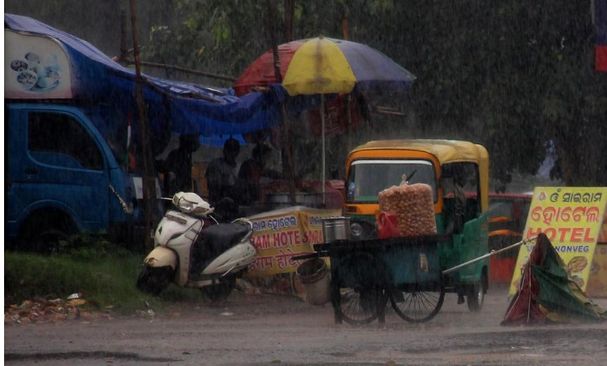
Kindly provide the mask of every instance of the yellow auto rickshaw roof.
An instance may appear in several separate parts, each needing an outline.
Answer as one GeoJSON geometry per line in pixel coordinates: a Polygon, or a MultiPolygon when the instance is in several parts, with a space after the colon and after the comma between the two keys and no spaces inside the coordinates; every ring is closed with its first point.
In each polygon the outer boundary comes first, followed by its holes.
{"type": "Polygon", "coordinates": [[[435,156],[441,164],[457,162],[479,162],[480,160],[488,158],[488,151],[481,145],[466,141],[457,140],[435,139],[396,139],[394,140],[377,140],[368,142],[353,149],[350,154],[367,150],[410,150],[424,152],[435,156]]]}

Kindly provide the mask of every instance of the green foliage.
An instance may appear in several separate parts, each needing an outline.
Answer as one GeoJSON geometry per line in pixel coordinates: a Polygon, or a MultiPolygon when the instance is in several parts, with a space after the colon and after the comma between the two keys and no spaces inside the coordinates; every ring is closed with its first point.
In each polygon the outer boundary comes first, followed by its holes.
{"type": "MultiPolygon", "coordinates": [[[[312,1],[295,1],[294,22],[295,39],[322,35],[341,38],[341,20],[345,13],[349,19],[351,39],[378,48],[419,77],[411,93],[409,120],[389,120],[375,116],[373,123],[381,123],[387,137],[398,131],[419,137],[437,137],[470,139],[487,145],[492,158],[492,175],[506,183],[514,172],[534,174],[546,156],[546,147],[550,140],[555,144],[559,163],[553,172],[570,184],[607,184],[607,175],[603,158],[607,152],[604,117],[607,113],[605,76],[592,71],[592,29],[588,2],[543,1],[530,3],[526,1],[492,2],[477,0],[450,2],[415,0],[403,1],[381,0],[343,0],[336,2],[312,1]],[[579,145],[591,145],[594,149],[578,149],[579,145]],[[405,124],[415,127],[415,132],[405,128],[405,124]]],[[[237,75],[270,45],[268,34],[267,1],[178,1],[185,21],[174,30],[175,42],[150,42],[159,51],[166,48],[173,57],[185,57],[185,63],[219,72],[237,75]]],[[[282,2],[275,1],[279,13],[277,29],[282,29],[282,2]]],[[[365,136],[374,135],[373,131],[366,131],[365,136]]]]}
{"type": "Polygon", "coordinates": [[[142,265],[142,256],[107,242],[85,237],[76,239],[80,242],[59,254],[43,255],[5,251],[5,304],[12,304],[39,297],[48,299],[65,298],[73,293],[81,293],[90,306],[103,309],[109,306],[115,311],[122,313],[130,313],[151,306],[156,309],[163,308],[168,302],[178,300],[200,300],[199,291],[181,289],[172,286],[159,297],[153,297],[139,291],[134,285],[142,265]]]}

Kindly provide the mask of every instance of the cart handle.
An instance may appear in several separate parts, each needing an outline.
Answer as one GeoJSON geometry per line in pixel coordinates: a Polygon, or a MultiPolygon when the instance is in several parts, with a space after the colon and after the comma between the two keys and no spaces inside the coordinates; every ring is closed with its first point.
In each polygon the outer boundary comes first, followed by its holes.
{"type": "Polygon", "coordinates": [[[318,258],[320,254],[316,253],[308,253],[310,254],[306,254],[294,256],[291,257],[292,260],[301,260],[314,258],[318,258]]]}
{"type": "Polygon", "coordinates": [[[457,270],[463,267],[481,260],[486,258],[500,253],[514,248],[535,240],[538,236],[533,236],[533,237],[526,239],[520,241],[511,245],[498,250],[493,250],[489,253],[483,255],[483,256],[476,258],[455,266],[442,271],[442,275],[448,274],[457,270]]]}

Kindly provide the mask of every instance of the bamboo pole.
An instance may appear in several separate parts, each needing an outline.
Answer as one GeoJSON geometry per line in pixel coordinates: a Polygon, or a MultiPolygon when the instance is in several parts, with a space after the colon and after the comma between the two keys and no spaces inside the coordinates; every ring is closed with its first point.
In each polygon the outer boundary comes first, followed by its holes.
{"type": "Polygon", "coordinates": [[[352,131],[352,120],[351,105],[352,93],[351,93],[346,96],[346,98],[347,118],[346,133],[346,140],[347,152],[351,151],[352,131]]]}
{"type": "MultiPolygon", "coordinates": [[[[290,123],[285,105],[283,103],[281,110],[282,110],[283,124],[283,137],[282,142],[286,156],[287,173],[289,185],[289,195],[291,204],[295,204],[295,184],[294,163],[292,145],[292,138],[290,128],[290,123]]],[[[268,28],[270,39],[272,45],[274,72],[276,81],[281,84],[282,80],[282,76],[280,70],[280,59],[278,50],[278,46],[275,34],[273,21],[276,17],[276,12],[275,5],[273,0],[266,0],[268,11],[268,28]]]]}
{"type": "MultiPolygon", "coordinates": [[[[178,71],[190,74],[202,76],[226,81],[233,82],[236,80],[235,78],[227,75],[218,74],[192,69],[187,68],[175,65],[173,65],[148,61],[139,61],[141,66],[146,66],[167,69],[178,71]]],[[[127,65],[136,63],[132,60],[126,60],[127,65]]]]}
{"type": "Polygon", "coordinates": [[[442,274],[448,274],[457,270],[463,267],[474,263],[486,258],[503,252],[520,246],[528,243],[536,239],[538,237],[533,237],[531,238],[522,240],[507,247],[498,250],[494,250],[480,257],[476,258],[442,271],[442,274]]]}
{"type": "Polygon", "coordinates": [[[322,147],[322,171],[321,175],[322,193],[322,197],[323,207],[326,206],[326,152],[325,122],[325,109],[324,94],[320,94],[321,102],[320,106],[321,122],[322,147]]]}
{"type": "Polygon", "coordinates": [[[284,28],[285,42],[289,42],[293,40],[293,30],[294,8],[294,0],[284,0],[284,28]]]}
{"type": "Polygon", "coordinates": [[[127,28],[127,17],[125,9],[121,9],[120,16],[120,54],[118,60],[121,64],[126,62],[127,57],[128,53],[127,40],[127,34],[126,36],[127,28]]]}
{"type": "Polygon", "coordinates": [[[143,182],[144,217],[145,223],[144,242],[145,248],[150,248],[152,245],[151,235],[153,226],[155,219],[154,204],[155,188],[155,175],[151,147],[149,143],[149,138],[148,123],[145,102],[143,96],[143,87],[145,80],[141,73],[140,57],[138,41],[138,36],[136,14],[136,0],[130,0],[131,23],[133,48],[136,72],[136,82],[135,97],[139,114],[139,124],[141,135],[141,146],[142,152],[144,169],[143,182]]]}

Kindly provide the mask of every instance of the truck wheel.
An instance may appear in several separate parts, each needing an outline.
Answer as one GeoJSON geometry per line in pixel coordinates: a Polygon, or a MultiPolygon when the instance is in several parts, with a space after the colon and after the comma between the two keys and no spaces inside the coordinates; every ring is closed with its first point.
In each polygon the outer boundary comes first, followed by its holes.
{"type": "Polygon", "coordinates": [[[141,271],[137,279],[136,286],[140,291],[157,296],[169,285],[174,274],[174,270],[170,266],[156,267],[152,267],[145,265],[141,271]]]}
{"type": "Polygon", "coordinates": [[[19,245],[18,249],[28,250],[36,252],[45,253],[55,252],[68,243],[71,236],[76,233],[75,226],[70,218],[62,212],[49,211],[33,215],[24,223],[19,236],[19,245]]]}

